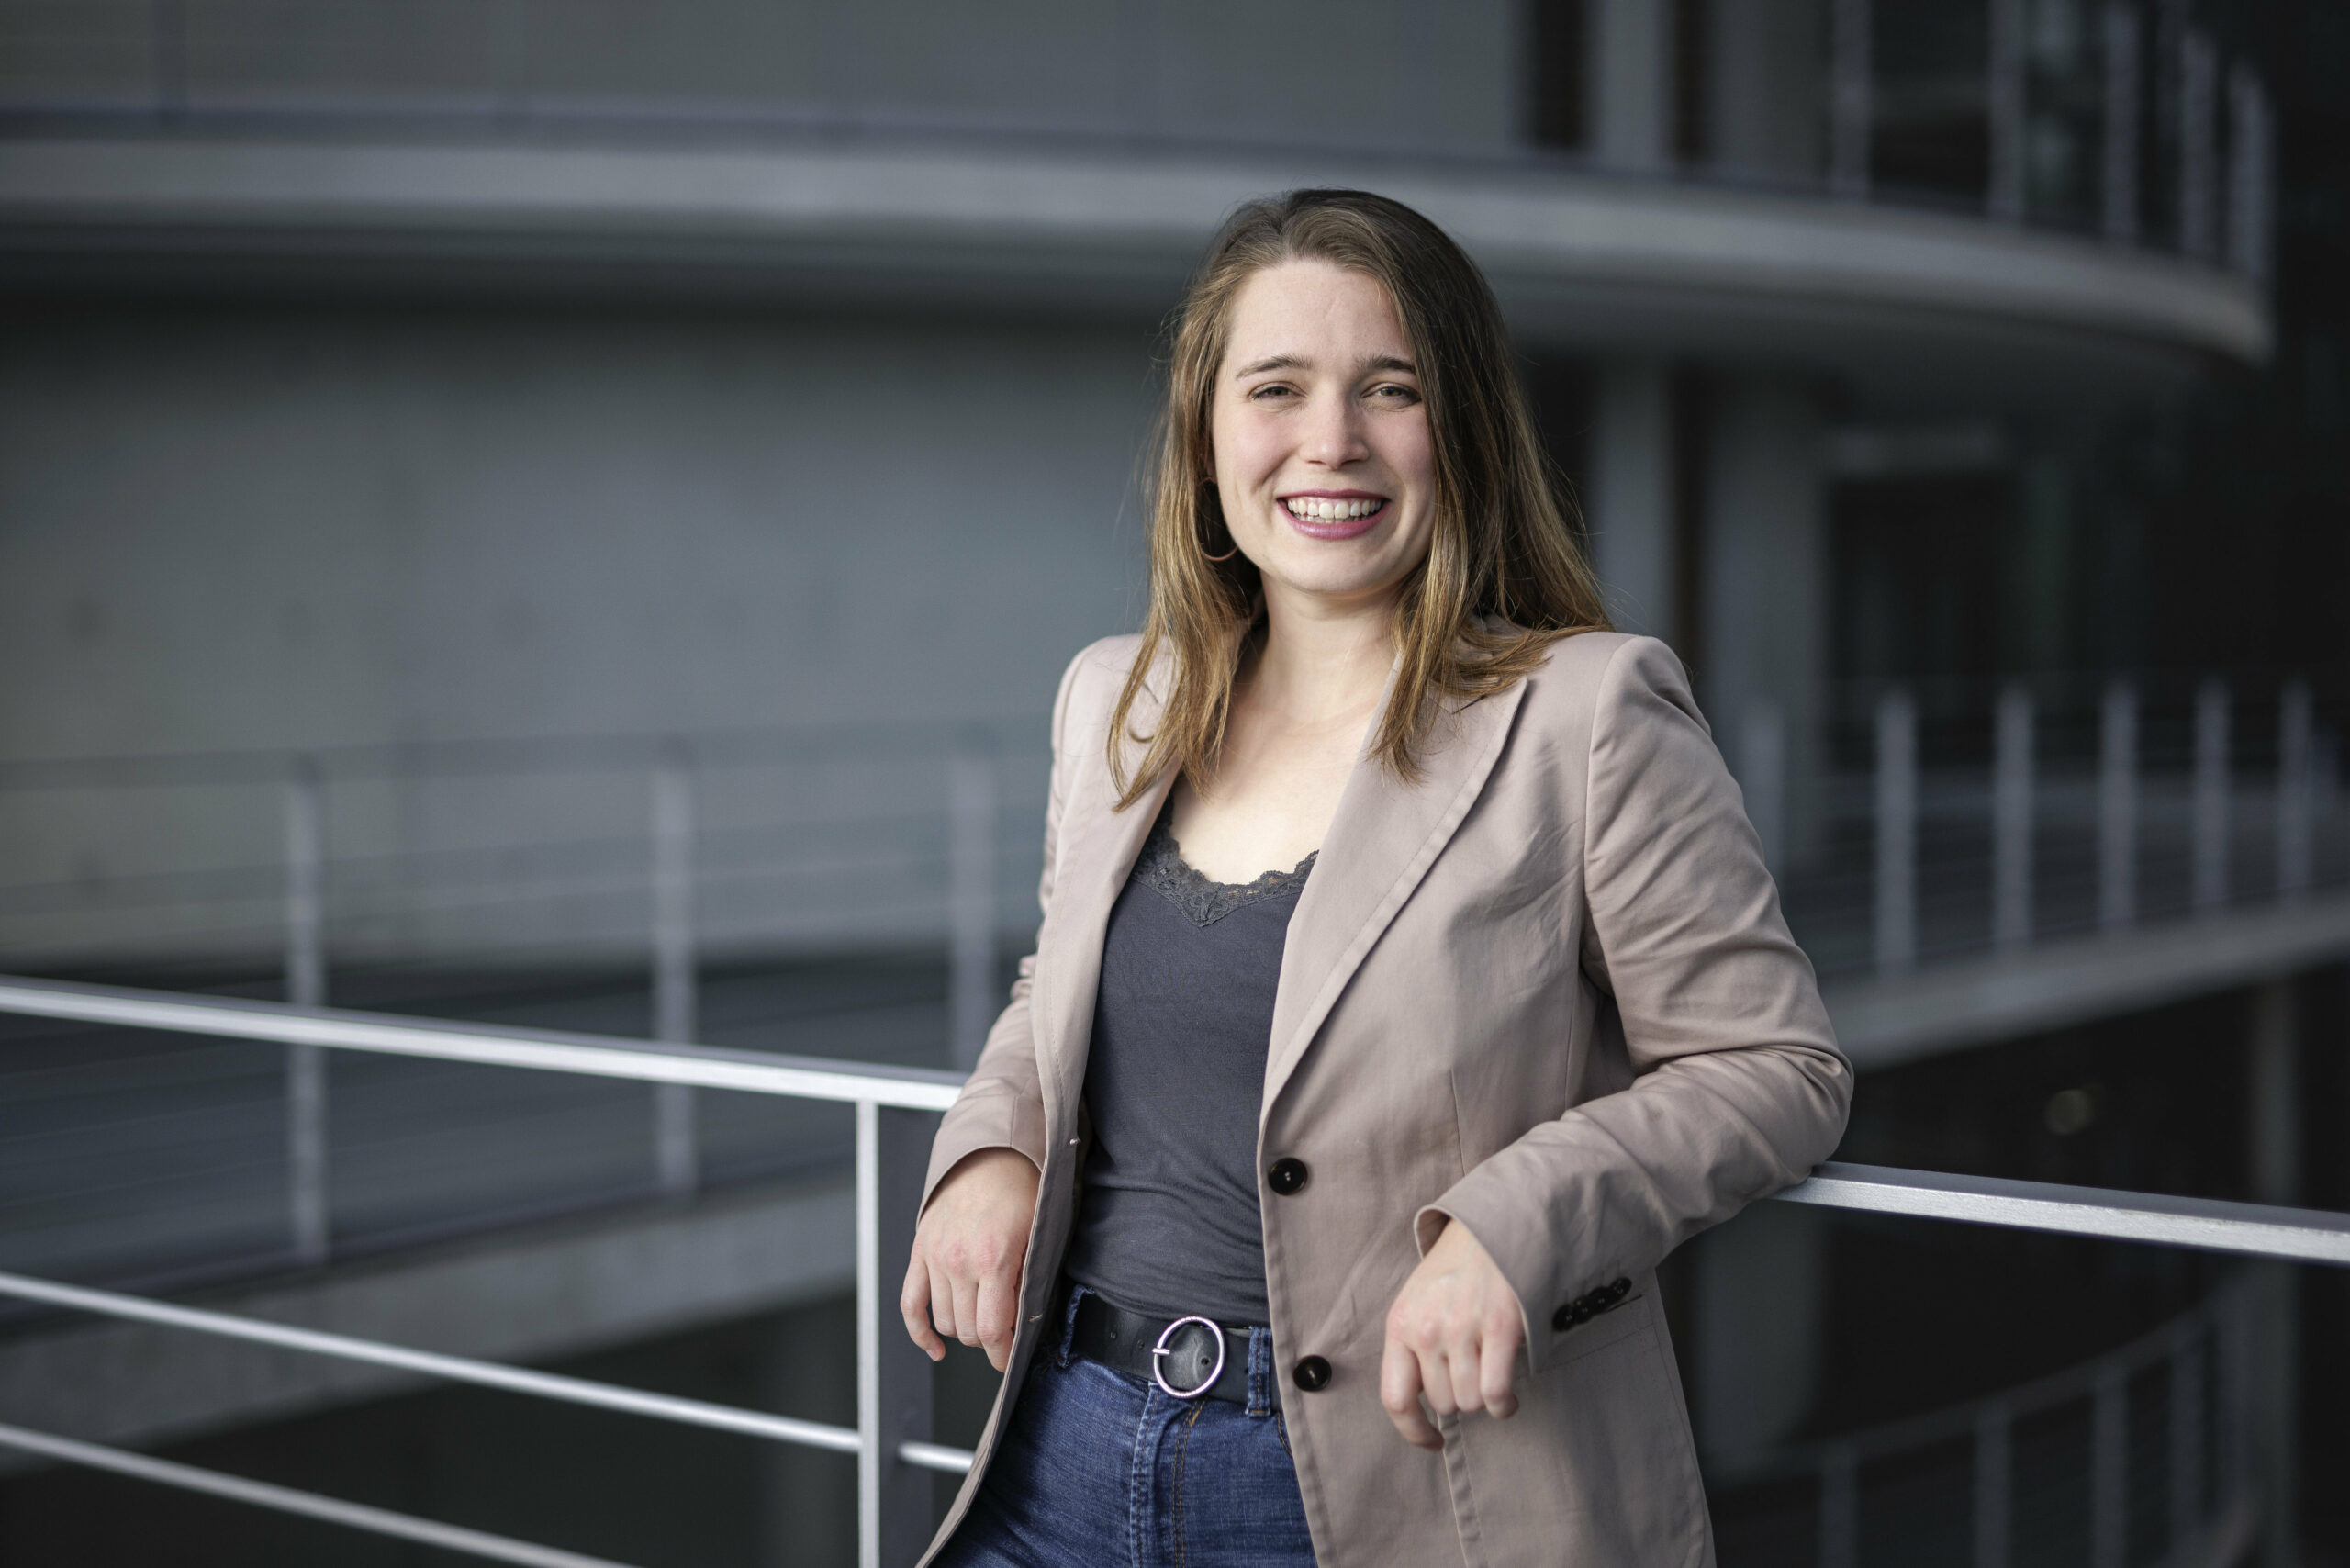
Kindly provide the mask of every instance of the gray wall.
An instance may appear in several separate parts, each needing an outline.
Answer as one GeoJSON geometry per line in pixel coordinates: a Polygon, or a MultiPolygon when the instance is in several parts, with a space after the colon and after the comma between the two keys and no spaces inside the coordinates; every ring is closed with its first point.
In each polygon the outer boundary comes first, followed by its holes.
{"type": "MultiPolygon", "coordinates": [[[[438,308],[132,308],[118,304],[20,318],[0,350],[0,759],[699,729],[818,722],[1042,715],[1071,652],[1138,619],[1141,542],[1131,482],[1152,410],[1148,330],[1138,324],[438,308]]],[[[274,865],[283,834],[274,788],[0,792],[0,884],[90,884],[121,874],[274,865]]],[[[336,853],[348,856],[641,838],[645,817],[641,777],[341,790],[331,803],[336,853]]],[[[800,779],[801,812],[936,810],[936,769],[909,780],[800,779]]],[[[111,925],[51,902],[30,913],[0,901],[0,943],[51,947],[111,925]]],[[[743,778],[704,811],[707,828],[773,818],[786,780],[743,778]]],[[[642,921],[632,888],[617,914],[538,910],[529,929],[551,942],[642,921]]],[[[157,925],[239,947],[218,907],[157,925]]],[[[267,878],[246,914],[258,928],[274,920],[267,878]]]]}
{"type": "Polygon", "coordinates": [[[190,0],[174,7],[103,0],[72,6],[0,0],[0,105],[149,104],[187,108],[470,112],[499,116],[625,114],[938,124],[1423,149],[1493,149],[1516,140],[1514,0],[1469,0],[1439,7],[1397,0],[1333,0],[1271,7],[1223,0],[700,0],[688,7],[641,0],[499,0],[459,6],[364,0],[295,8],[269,0],[190,0]]]}

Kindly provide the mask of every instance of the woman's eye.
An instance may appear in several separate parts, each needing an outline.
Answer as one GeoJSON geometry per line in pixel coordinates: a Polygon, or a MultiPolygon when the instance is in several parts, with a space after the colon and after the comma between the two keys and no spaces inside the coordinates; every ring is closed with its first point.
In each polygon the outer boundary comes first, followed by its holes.
{"type": "Polygon", "coordinates": [[[1283,399],[1293,396],[1294,388],[1280,384],[1269,384],[1254,390],[1250,395],[1252,400],[1267,401],[1283,399]]]}
{"type": "Polygon", "coordinates": [[[1380,399],[1400,404],[1406,404],[1417,401],[1417,395],[1415,389],[1396,384],[1385,384],[1374,388],[1371,395],[1380,399]]]}

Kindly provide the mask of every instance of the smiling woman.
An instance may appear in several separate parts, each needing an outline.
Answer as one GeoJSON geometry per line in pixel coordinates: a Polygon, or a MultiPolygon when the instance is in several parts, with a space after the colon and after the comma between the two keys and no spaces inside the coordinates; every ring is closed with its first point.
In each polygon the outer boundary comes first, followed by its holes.
{"type": "Polygon", "coordinates": [[[1709,1563],[1711,1534],[1652,1271],[1679,1241],[1807,1173],[1841,1136],[1852,1082],[1739,801],[1670,651],[1610,631],[1527,414],[1493,295],[1458,246],[1409,208],[1359,191],[1306,191],[1242,207],[1218,237],[1177,322],[1158,460],[1147,628],[1080,653],[1058,698],[1039,943],[937,1141],[901,1305],[911,1335],[936,1356],[944,1335],[983,1347],[1006,1375],[995,1413],[931,1560],[965,1568],[1147,1563],[1709,1563]]]}

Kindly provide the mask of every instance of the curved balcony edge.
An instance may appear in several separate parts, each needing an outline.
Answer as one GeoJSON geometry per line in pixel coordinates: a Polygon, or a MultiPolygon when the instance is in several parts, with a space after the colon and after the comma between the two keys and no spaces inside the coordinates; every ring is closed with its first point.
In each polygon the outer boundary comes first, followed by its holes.
{"type": "Polygon", "coordinates": [[[2264,293],[2244,277],[2174,256],[1971,218],[1679,181],[1627,179],[1505,163],[1457,165],[1315,155],[1212,158],[1091,146],[1052,151],[825,144],[725,149],[151,136],[0,140],[0,257],[17,278],[106,257],[119,261],[365,263],[378,279],[452,265],[569,272],[610,287],[641,287],[648,266],[670,276],[786,294],[838,288],[1058,307],[1164,308],[1216,221],[1238,198],[1301,185],[1343,183],[1380,188],[1430,213],[1476,253],[1521,325],[1542,336],[1642,338],[1658,347],[1818,347],[1819,333],[2060,334],[2108,347],[2258,364],[2271,353],[2274,327],[2264,293]]]}

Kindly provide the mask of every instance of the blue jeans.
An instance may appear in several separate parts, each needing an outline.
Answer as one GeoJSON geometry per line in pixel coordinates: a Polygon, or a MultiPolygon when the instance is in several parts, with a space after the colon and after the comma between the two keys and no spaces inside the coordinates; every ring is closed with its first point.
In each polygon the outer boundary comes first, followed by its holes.
{"type": "Polygon", "coordinates": [[[1270,1331],[1252,1329],[1248,1344],[1248,1405],[1208,1398],[1186,1401],[1068,1350],[1080,1291],[1072,1290],[1058,1346],[1040,1347],[972,1506],[934,1568],[1313,1568],[1314,1551],[1274,1387],[1270,1331]]]}

